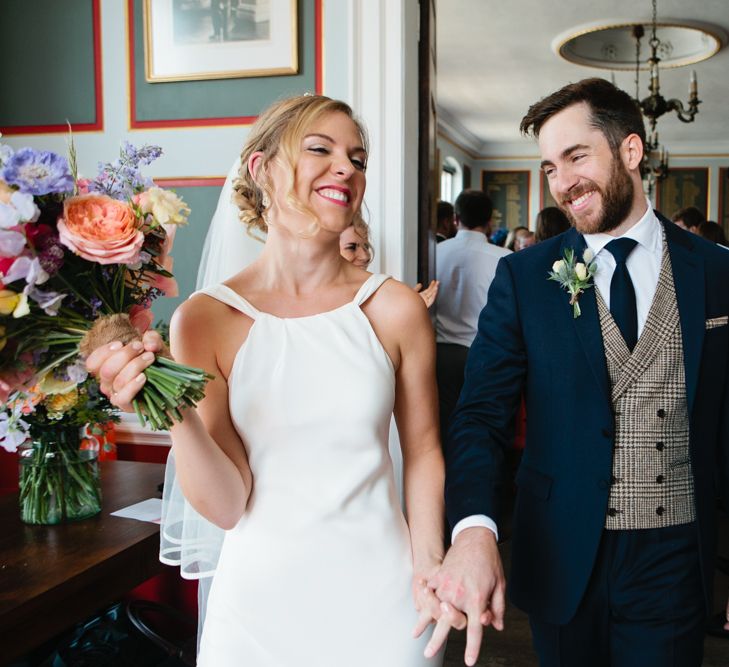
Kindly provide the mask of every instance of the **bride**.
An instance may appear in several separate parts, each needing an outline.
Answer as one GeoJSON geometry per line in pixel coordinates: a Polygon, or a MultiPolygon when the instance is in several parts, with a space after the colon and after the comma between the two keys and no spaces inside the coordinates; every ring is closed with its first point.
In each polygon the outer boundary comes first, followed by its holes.
{"type": "MultiPolygon", "coordinates": [[[[178,478],[185,497],[200,515],[226,531],[210,591],[198,662],[201,667],[236,665],[281,666],[305,664],[416,667],[440,663],[436,653],[451,627],[465,627],[464,616],[440,602],[424,584],[443,561],[443,463],[438,435],[432,328],[422,299],[408,287],[383,275],[374,275],[344,260],[339,253],[339,236],[359,214],[366,183],[366,134],[346,104],[320,96],[299,96],[276,103],[259,117],[244,146],[234,198],[245,226],[268,233],[265,246],[257,260],[222,283],[197,292],[176,311],[171,326],[173,357],[214,374],[202,401],[171,429],[178,478]],[[400,508],[388,448],[389,421],[394,411],[401,440],[407,522],[400,508]],[[429,642],[422,632],[432,620],[437,624],[429,642]]],[[[162,346],[158,335],[147,335],[143,344],[110,343],[91,354],[86,363],[114,404],[127,412],[145,377],[142,372],[162,346]]]]}

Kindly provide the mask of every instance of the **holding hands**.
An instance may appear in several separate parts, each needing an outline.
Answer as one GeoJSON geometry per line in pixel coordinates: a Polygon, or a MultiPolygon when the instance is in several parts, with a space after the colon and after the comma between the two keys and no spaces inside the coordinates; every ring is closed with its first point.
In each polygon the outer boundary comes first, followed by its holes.
{"type": "Polygon", "coordinates": [[[416,580],[415,588],[423,584],[416,593],[416,608],[420,614],[414,636],[419,636],[434,619],[436,623],[434,631],[425,651],[427,657],[435,655],[444,643],[452,627],[459,630],[467,628],[465,664],[471,666],[477,662],[483,635],[483,626],[491,625],[500,632],[504,627],[505,597],[505,580],[495,535],[487,528],[476,527],[466,529],[459,533],[440,567],[425,580],[416,580]]]}

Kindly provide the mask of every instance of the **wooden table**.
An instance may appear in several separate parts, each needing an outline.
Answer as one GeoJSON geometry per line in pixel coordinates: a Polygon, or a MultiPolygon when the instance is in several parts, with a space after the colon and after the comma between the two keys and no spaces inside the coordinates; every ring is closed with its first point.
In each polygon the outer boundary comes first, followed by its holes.
{"type": "Polygon", "coordinates": [[[157,487],[164,477],[164,465],[122,461],[110,461],[101,463],[102,495],[102,512],[95,517],[59,526],[31,526],[20,522],[17,493],[0,497],[0,665],[6,664],[118,599],[133,588],[161,571],[163,567],[158,561],[159,525],[111,516],[111,512],[145,499],[159,496],[157,487]]]}

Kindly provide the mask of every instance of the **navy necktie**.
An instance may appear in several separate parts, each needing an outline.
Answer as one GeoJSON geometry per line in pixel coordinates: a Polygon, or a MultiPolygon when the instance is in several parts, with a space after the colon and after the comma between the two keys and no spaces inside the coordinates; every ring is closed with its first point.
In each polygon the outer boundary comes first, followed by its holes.
{"type": "Polygon", "coordinates": [[[638,335],[637,313],[635,291],[626,263],[627,258],[637,244],[636,240],[628,238],[618,238],[608,243],[605,247],[612,255],[617,263],[610,285],[610,310],[615,321],[618,326],[631,353],[637,343],[638,335]]]}

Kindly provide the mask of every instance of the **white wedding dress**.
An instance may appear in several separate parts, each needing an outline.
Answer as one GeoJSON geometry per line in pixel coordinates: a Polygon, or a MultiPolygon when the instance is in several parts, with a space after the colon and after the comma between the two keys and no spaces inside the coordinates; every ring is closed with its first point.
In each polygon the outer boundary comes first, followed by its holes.
{"type": "Polygon", "coordinates": [[[234,423],[247,451],[255,485],[247,509],[235,529],[227,531],[211,587],[198,661],[200,667],[423,667],[440,664],[440,657],[426,661],[422,654],[430,631],[418,640],[411,638],[417,617],[412,598],[412,562],[409,535],[395,486],[392,463],[388,451],[388,435],[395,394],[394,367],[360,307],[388,277],[374,274],[363,284],[353,301],[329,312],[298,318],[281,318],[259,311],[226,285],[212,286],[201,291],[250,316],[255,321],[233,364],[229,380],[229,406],[234,423]]]}

